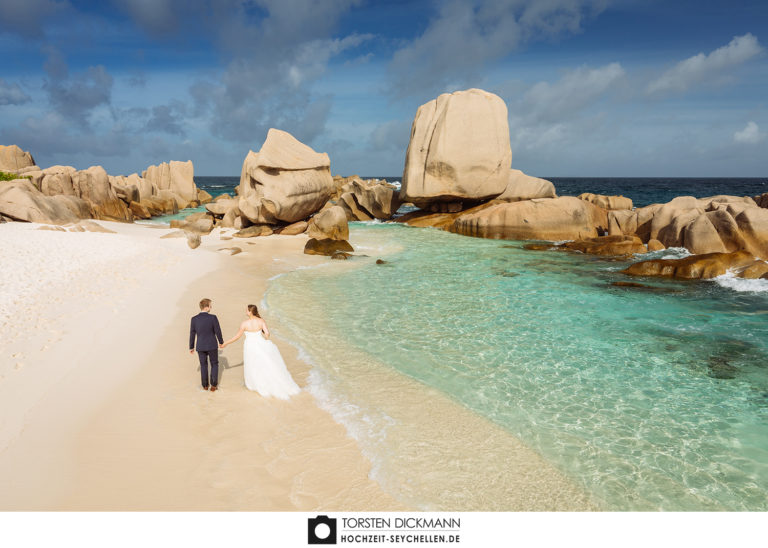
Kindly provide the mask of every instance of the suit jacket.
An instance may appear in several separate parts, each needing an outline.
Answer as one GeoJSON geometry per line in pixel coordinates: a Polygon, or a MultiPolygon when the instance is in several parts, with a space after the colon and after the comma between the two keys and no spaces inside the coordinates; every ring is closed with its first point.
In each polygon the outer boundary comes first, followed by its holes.
{"type": "Polygon", "coordinates": [[[207,312],[202,312],[191,318],[190,333],[190,339],[189,346],[191,351],[195,346],[195,338],[197,338],[197,342],[196,351],[209,351],[218,349],[217,342],[223,344],[223,337],[217,317],[207,312]]]}

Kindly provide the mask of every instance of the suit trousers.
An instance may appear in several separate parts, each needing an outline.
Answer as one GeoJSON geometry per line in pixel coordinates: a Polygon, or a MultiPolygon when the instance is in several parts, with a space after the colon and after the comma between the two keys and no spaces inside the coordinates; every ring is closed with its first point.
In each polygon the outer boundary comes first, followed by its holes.
{"type": "Polygon", "coordinates": [[[218,382],[218,368],[219,364],[218,359],[218,350],[211,350],[207,351],[198,351],[198,355],[200,363],[201,378],[202,386],[206,389],[209,385],[208,361],[210,361],[210,384],[213,386],[217,386],[218,382]]]}

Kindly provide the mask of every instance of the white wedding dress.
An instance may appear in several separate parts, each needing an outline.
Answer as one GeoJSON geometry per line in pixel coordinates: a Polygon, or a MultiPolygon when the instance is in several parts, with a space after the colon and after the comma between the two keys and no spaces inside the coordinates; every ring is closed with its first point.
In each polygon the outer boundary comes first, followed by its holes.
{"type": "Polygon", "coordinates": [[[261,332],[245,331],[245,337],[243,350],[244,364],[244,377],[246,388],[256,391],[262,396],[267,397],[272,396],[282,399],[286,399],[300,392],[300,388],[293,380],[277,347],[272,341],[264,339],[261,332]]]}

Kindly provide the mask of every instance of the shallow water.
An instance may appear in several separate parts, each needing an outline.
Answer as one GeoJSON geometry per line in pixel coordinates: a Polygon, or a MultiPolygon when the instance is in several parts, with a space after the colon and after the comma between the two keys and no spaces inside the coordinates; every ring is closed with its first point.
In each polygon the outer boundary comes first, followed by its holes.
{"type": "MultiPolygon", "coordinates": [[[[474,239],[432,229],[417,229],[399,225],[351,223],[351,243],[364,257],[293,272],[273,280],[264,302],[279,319],[282,335],[299,342],[315,365],[314,390],[337,413],[374,463],[376,478],[396,496],[431,508],[435,491],[420,488],[414,471],[411,488],[402,487],[410,474],[404,452],[418,443],[418,431],[387,438],[393,422],[418,413],[419,409],[398,409],[396,392],[385,404],[372,405],[374,392],[385,388],[359,382],[367,359],[436,389],[522,440],[589,493],[601,508],[612,510],[767,510],[768,502],[768,282],[741,285],[728,278],[706,282],[646,281],[648,289],[614,287],[611,282],[627,279],[619,272],[627,263],[562,252],[523,250],[520,242],[474,239]],[[342,345],[348,345],[358,367],[347,367],[342,345]],[[375,265],[378,256],[388,263],[375,265]]],[[[432,472],[435,483],[453,481],[454,469],[437,465],[432,472]]],[[[440,462],[438,447],[420,446],[420,457],[440,462]]],[[[456,454],[472,455],[476,448],[468,446],[456,454]]],[[[652,256],[680,254],[671,249],[652,256]]],[[[493,486],[475,485],[479,494],[493,486]]]]}

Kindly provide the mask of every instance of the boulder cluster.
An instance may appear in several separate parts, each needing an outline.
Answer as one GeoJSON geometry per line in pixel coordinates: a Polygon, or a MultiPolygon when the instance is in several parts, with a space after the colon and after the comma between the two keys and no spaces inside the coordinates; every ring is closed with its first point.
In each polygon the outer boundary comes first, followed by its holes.
{"type": "MultiPolygon", "coordinates": [[[[223,195],[206,205],[211,227],[218,226],[237,229],[236,237],[267,236],[273,234],[292,235],[306,233],[309,237],[304,253],[325,255],[345,259],[353,249],[349,242],[348,221],[356,221],[391,218],[400,205],[396,188],[383,181],[361,179],[358,175],[346,178],[331,176],[329,156],[324,153],[318,153],[286,132],[271,128],[259,152],[249,151],[244,161],[235,197],[223,195]]],[[[203,218],[187,218],[188,223],[179,223],[180,228],[199,226],[203,218]]]]}
{"type": "Polygon", "coordinates": [[[18,178],[0,183],[0,215],[8,220],[34,222],[58,225],[74,223],[82,219],[96,219],[127,222],[159,215],[175,213],[186,207],[195,207],[210,200],[210,195],[196,187],[192,162],[172,162],[150,167],[141,175],[111,176],[100,166],[93,166],[81,171],[69,166],[53,166],[43,169],[36,165],[32,156],[15,145],[0,146],[0,170],[18,178]]]}
{"type": "MultiPolygon", "coordinates": [[[[678,197],[668,203],[635,208],[630,198],[586,193],[576,197],[558,196],[552,183],[512,169],[506,106],[498,96],[476,89],[442,95],[419,108],[413,122],[403,177],[400,199],[420,208],[397,219],[413,226],[430,226],[470,236],[501,239],[570,241],[558,247],[569,250],[603,255],[624,256],[682,246],[695,255],[680,263],[680,268],[671,260],[639,263],[626,270],[628,274],[675,276],[683,278],[716,276],[729,270],[743,277],[764,276],[768,264],[768,194],[755,197],[716,196],[708,198],[678,197]]],[[[536,245],[537,249],[555,247],[536,245]]]]}
{"type": "Polygon", "coordinates": [[[471,236],[491,238],[556,240],[594,237],[607,227],[607,211],[587,198],[558,197],[553,184],[549,181],[531,176],[511,167],[512,156],[506,104],[497,96],[476,88],[440,96],[419,108],[413,121],[399,199],[421,208],[398,220],[416,226],[433,226],[471,236]]]}

